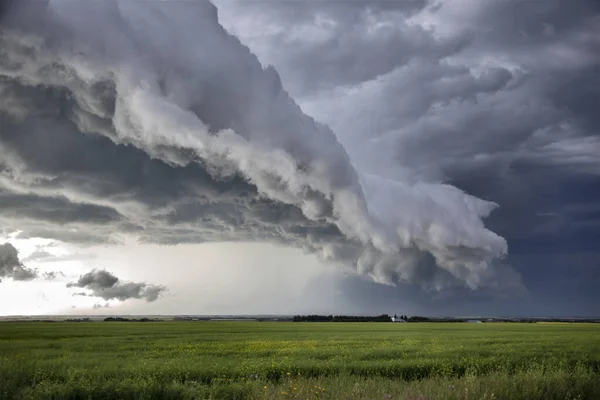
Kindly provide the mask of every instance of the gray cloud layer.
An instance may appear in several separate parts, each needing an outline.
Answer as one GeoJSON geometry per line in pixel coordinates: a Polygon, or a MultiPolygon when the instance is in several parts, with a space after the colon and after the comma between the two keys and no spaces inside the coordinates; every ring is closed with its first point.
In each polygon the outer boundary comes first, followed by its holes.
{"type": "MultiPolygon", "coordinates": [[[[170,243],[239,240],[273,241],[301,247],[325,260],[348,265],[382,283],[415,282],[434,288],[465,286],[472,288],[520,285],[518,273],[502,273],[507,267],[496,263],[507,252],[506,240],[486,228],[482,222],[497,204],[471,196],[449,184],[377,173],[382,165],[367,165],[363,157],[352,160],[356,145],[343,147],[330,129],[304,114],[283,88],[275,68],[263,68],[256,57],[218,24],[216,8],[207,2],[53,2],[20,2],[1,20],[0,41],[4,54],[0,61],[0,154],[0,222],[27,237],[39,236],[80,243],[119,242],[119,235],[134,235],[151,242],[170,243]]],[[[477,77],[464,76],[464,69],[441,66],[418,72],[426,81],[449,72],[457,78],[423,91],[424,98],[410,106],[421,111],[437,102],[427,98],[441,94],[449,100],[463,93],[462,84],[476,92],[493,93],[508,84],[512,73],[496,67],[477,77]]],[[[380,57],[388,45],[401,39],[415,51],[424,46],[440,58],[460,47],[461,39],[432,39],[424,29],[414,32],[406,25],[407,33],[382,34],[383,43],[363,60],[380,57]]],[[[412,57],[395,52],[380,68],[322,75],[330,84],[316,84],[310,91],[382,75],[412,57]]],[[[373,10],[373,19],[383,15],[384,8],[397,18],[417,12],[423,4],[415,1],[395,11],[392,5],[373,10]]],[[[331,71],[351,55],[352,36],[331,54],[331,71]]],[[[364,120],[347,119],[365,134],[374,131],[366,124],[370,119],[385,122],[384,114],[363,115],[364,120]]],[[[361,10],[357,5],[346,18],[352,22],[361,10]]],[[[310,47],[297,58],[309,59],[310,47]]],[[[358,38],[370,30],[364,27],[354,37],[358,38]]],[[[347,111],[341,101],[340,117],[347,111]]],[[[367,144],[366,155],[374,153],[367,144]]]]}
{"type": "Polygon", "coordinates": [[[92,292],[88,294],[80,293],[77,295],[87,295],[95,297],[99,297],[105,300],[117,300],[124,301],[130,299],[143,299],[149,302],[156,301],[162,292],[167,289],[163,286],[154,285],[141,282],[140,283],[132,282],[123,282],[117,277],[111,273],[105,270],[93,270],[81,276],[76,282],[68,283],[67,287],[85,288],[92,292]]]}
{"type": "Polygon", "coordinates": [[[504,1],[486,4],[478,1],[386,2],[356,2],[351,6],[339,3],[297,1],[291,6],[284,2],[219,2],[226,26],[241,37],[265,62],[274,64],[305,110],[333,127],[352,159],[366,170],[398,179],[454,180],[477,173],[505,177],[517,166],[525,164],[534,168],[560,168],[569,173],[599,174],[600,166],[596,155],[600,149],[597,114],[592,106],[598,99],[597,87],[600,58],[598,2],[578,0],[572,8],[559,1],[534,2],[504,1]]]}
{"type": "Polygon", "coordinates": [[[32,280],[38,277],[37,271],[26,267],[22,264],[19,258],[17,249],[11,243],[5,243],[0,246],[0,282],[5,278],[9,278],[16,281],[27,281],[32,280]]]}
{"type": "MultiPolygon", "coordinates": [[[[293,6],[270,2],[218,2],[222,22],[267,63],[277,67],[283,81],[306,112],[331,126],[358,169],[399,181],[444,181],[482,199],[501,205],[486,221],[486,225],[509,242],[510,254],[506,261],[514,268],[532,294],[531,305],[518,308],[535,314],[549,311],[598,313],[598,254],[600,187],[600,121],[596,108],[600,101],[600,4],[596,1],[457,1],[445,0],[412,3],[375,1],[339,2],[294,2],[293,6]]],[[[503,310],[514,312],[514,305],[503,310]]]]}

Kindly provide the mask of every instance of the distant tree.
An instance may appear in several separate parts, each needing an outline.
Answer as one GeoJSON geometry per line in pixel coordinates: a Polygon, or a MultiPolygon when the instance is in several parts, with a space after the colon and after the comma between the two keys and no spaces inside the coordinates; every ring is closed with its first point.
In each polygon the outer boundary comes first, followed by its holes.
{"type": "Polygon", "coordinates": [[[388,314],[384,314],[377,316],[352,316],[338,315],[334,316],[330,315],[328,316],[316,315],[298,316],[294,316],[292,320],[295,322],[391,322],[391,318],[388,314]]]}
{"type": "Polygon", "coordinates": [[[429,321],[429,318],[421,316],[413,316],[409,318],[408,317],[408,322],[425,322],[429,321]]]}
{"type": "Polygon", "coordinates": [[[106,322],[125,322],[130,321],[129,319],[121,317],[108,317],[103,320],[106,322]]]}

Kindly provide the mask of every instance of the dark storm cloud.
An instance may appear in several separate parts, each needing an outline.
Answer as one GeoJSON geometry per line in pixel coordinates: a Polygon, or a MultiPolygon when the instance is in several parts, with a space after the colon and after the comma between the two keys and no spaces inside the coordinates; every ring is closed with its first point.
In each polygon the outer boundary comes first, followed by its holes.
{"type": "Polygon", "coordinates": [[[105,270],[97,270],[95,269],[81,276],[76,282],[68,283],[66,287],[84,288],[91,291],[88,293],[78,293],[78,295],[85,295],[93,297],[99,297],[105,300],[117,300],[124,301],[130,299],[143,299],[149,302],[156,301],[162,292],[167,289],[163,286],[153,285],[142,282],[138,283],[134,282],[123,282],[117,277],[111,273],[105,270]]]}
{"type": "Polygon", "coordinates": [[[81,204],[73,203],[64,198],[48,197],[33,195],[25,195],[4,191],[0,191],[0,206],[3,211],[3,217],[12,219],[29,218],[41,221],[56,223],[76,222],[81,221],[91,224],[106,224],[111,222],[118,218],[116,212],[112,209],[89,204],[81,204]]]}
{"type": "MultiPolygon", "coordinates": [[[[355,2],[346,8],[343,1],[331,6],[318,2],[279,3],[274,7],[271,2],[249,2],[238,8],[224,1],[221,14],[227,26],[259,53],[263,62],[272,63],[283,73],[285,83],[306,87],[322,79],[335,88],[319,96],[306,95],[302,102],[306,109],[333,125],[342,142],[356,159],[365,149],[365,142],[372,146],[372,157],[389,156],[396,166],[403,166],[444,179],[448,178],[452,169],[464,168],[471,171],[482,166],[503,170],[510,164],[524,159],[545,165],[559,164],[563,167],[598,171],[597,140],[598,121],[594,106],[598,100],[600,7],[595,1],[578,1],[569,6],[560,1],[531,2],[503,1],[489,3],[442,1],[431,2],[400,21],[414,30],[419,30],[431,40],[437,40],[444,51],[438,54],[422,42],[407,50],[399,40],[391,48],[409,56],[404,60],[395,60],[385,73],[369,75],[341,83],[329,78],[327,68],[315,68],[313,62],[303,64],[293,58],[299,47],[283,45],[295,40],[305,41],[308,48],[302,58],[326,60],[341,78],[355,67],[341,55],[321,46],[321,39],[307,35],[297,38],[293,30],[306,25],[315,26],[314,19],[326,14],[330,21],[326,43],[333,43],[336,51],[348,46],[353,59],[366,68],[379,68],[388,63],[384,56],[357,61],[374,47],[361,41],[344,42],[345,35],[357,28],[355,18],[364,22],[364,30],[373,31],[383,28],[401,31],[402,25],[387,23],[394,13],[374,14],[372,10],[391,2],[355,2]],[[235,18],[244,18],[246,14],[274,16],[274,25],[287,27],[279,30],[247,20],[240,24],[235,18]],[[443,42],[464,39],[464,46],[454,47],[443,42]],[[304,9],[305,13],[297,14],[296,8],[304,9]]],[[[373,37],[377,43],[386,43],[382,38],[373,37]]],[[[362,38],[371,37],[363,31],[362,38]]]]}
{"type": "Polygon", "coordinates": [[[4,278],[9,278],[15,281],[29,281],[37,278],[38,274],[36,270],[29,269],[22,264],[19,258],[17,249],[11,243],[5,243],[0,246],[0,283],[4,278]]]}
{"type": "Polygon", "coordinates": [[[0,0],[0,23],[4,17],[8,15],[10,10],[16,2],[16,0],[0,0]]]}
{"type": "MultiPolygon", "coordinates": [[[[4,226],[20,231],[19,237],[46,237],[86,244],[118,242],[120,235],[130,235],[148,242],[169,243],[244,240],[269,241],[297,246],[320,256],[323,260],[346,265],[383,283],[414,282],[439,290],[445,287],[494,288],[503,268],[497,261],[506,254],[506,241],[485,227],[482,220],[496,208],[496,204],[469,195],[451,186],[429,181],[391,179],[373,174],[373,168],[358,168],[330,128],[306,116],[286,92],[274,67],[263,68],[256,57],[218,24],[216,8],[205,2],[101,2],[23,2],[4,21],[0,31],[3,56],[0,60],[0,150],[2,154],[0,183],[5,205],[0,216],[4,226]]],[[[316,87],[330,87],[385,75],[396,66],[446,57],[464,46],[463,38],[435,39],[426,29],[403,21],[424,10],[423,1],[372,5],[364,12],[365,3],[341,2],[333,7],[321,2],[325,20],[342,12],[345,25],[336,35],[358,23],[337,54],[335,42],[313,49],[331,54],[333,63],[324,63],[321,69],[334,71],[350,57],[358,57],[350,72],[329,73],[316,87]],[[363,57],[352,52],[352,43],[374,49],[363,57]],[[395,48],[388,59],[389,46],[401,40],[406,54],[395,48]],[[371,60],[384,59],[384,65],[370,69],[371,60]],[[371,25],[382,17],[387,21],[373,31],[371,25]],[[422,58],[420,47],[432,54],[422,58]]],[[[425,112],[439,93],[449,101],[454,97],[476,98],[473,93],[492,94],[506,87],[513,73],[499,66],[475,77],[461,67],[445,66],[424,71],[419,79],[438,81],[413,103],[416,112],[425,112]],[[446,73],[453,75],[447,84],[441,77],[446,73]]],[[[125,296],[143,289],[132,283],[102,289],[106,296],[125,296]]],[[[297,58],[311,60],[311,45],[297,58]]],[[[145,287],[146,296],[153,297],[153,291],[145,287]]]]}
{"type": "Polygon", "coordinates": [[[562,314],[581,310],[590,313],[600,300],[591,288],[599,283],[597,274],[588,273],[598,269],[600,185],[600,121],[596,107],[600,102],[600,4],[596,1],[433,1],[408,13],[400,24],[390,24],[394,13],[377,14],[370,9],[389,2],[354,3],[338,9],[311,2],[272,7],[266,2],[247,2],[240,9],[229,2],[220,3],[223,22],[257,53],[264,64],[273,64],[300,101],[303,110],[331,126],[357,166],[372,173],[406,181],[445,181],[481,198],[500,204],[487,221],[488,226],[507,239],[510,252],[507,260],[531,290],[526,304],[484,302],[468,292],[461,293],[453,306],[470,308],[469,301],[483,305],[479,310],[501,310],[510,314],[516,307],[525,312],[545,314],[544,303],[562,314]],[[388,44],[390,58],[374,55],[388,44]],[[562,294],[561,301],[549,301],[553,290],[562,294]],[[358,31],[362,39],[347,41],[358,31]],[[356,54],[350,61],[346,54],[356,54]]]}
{"type": "MultiPolygon", "coordinates": [[[[400,284],[394,287],[378,284],[362,276],[349,274],[345,276],[320,276],[307,284],[303,294],[306,301],[297,312],[306,313],[366,315],[377,315],[382,313],[395,314],[438,316],[478,316],[482,315],[501,316],[547,315],[549,308],[536,301],[538,294],[534,295],[526,291],[487,290],[475,291],[458,287],[447,289],[441,292],[435,291],[425,291],[417,285],[407,284],[400,284]]],[[[568,309],[568,307],[553,307],[561,301],[553,300],[552,312],[568,309]]],[[[592,306],[588,305],[578,310],[590,312],[592,306]]],[[[548,296],[544,294],[544,301],[549,300],[548,296]]]]}

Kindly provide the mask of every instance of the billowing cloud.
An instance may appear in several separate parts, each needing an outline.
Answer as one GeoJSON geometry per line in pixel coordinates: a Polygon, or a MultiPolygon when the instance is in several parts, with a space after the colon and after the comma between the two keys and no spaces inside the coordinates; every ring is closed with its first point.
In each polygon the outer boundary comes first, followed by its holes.
{"type": "Polygon", "coordinates": [[[595,106],[600,100],[600,3],[592,0],[577,1],[576,6],[557,0],[538,2],[512,0],[496,2],[437,0],[426,2],[398,2],[358,1],[346,6],[344,2],[295,1],[293,5],[217,0],[222,23],[257,54],[263,63],[274,65],[304,111],[332,127],[358,170],[406,182],[446,182],[470,194],[501,205],[486,221],[486,226],[508,240],[511,255],[506,259],[518,276],[499,266],[493,273],[502,276],[507,286],[517,278],[536,293],[530,301],[539,303],[540,309],[589,311],[600,299],[595,292],[599,277],[589,273],[598,265],[597,239],[600,235],[598,212],[600,193],[600,120],[595,106]],[[558,291],[565,295],[555,302],[552,293],[558,291]],[[390,45],[385,40],[401,36],[390,45]]]}
{"type": "MultiPolygon", "coordinates": [[[[331,129],[306,115],[286,92],[274,67],[263,67],[255,56],[219,25],[216,8],[208,2],[41,2],[15,4],[1,20],[0,41],[3,51],[0,61],[0,136],[1,168],[0,183],[1,221],[4,226],[20,230],[23,237],[38,236],[82,243],[113,243],[130,234],[148,242],[170,243],[241,240],[268,241],[300,247],[328,261],[346,265],[383,283],[416,282],[430,287],[465,286],[472,288],[485,287],[497,260],[507,254],[506,240],[486,228],[483,221],[496,207],[495,203],[474,197],[451,185],[375,174],[371,169],[357,169],[331,129]]],[[[96,282],[98,271],[85,279],[94,279],[91,288],[106,298],[152,296],[146,287],[120,283],[105,287],[96,282]]],[[[498,68],[466,82],[475,89],[490,93],[506,85],[511,73],[498,68]]],[[[442,55],[447,44],[429,39],[422,28],[419,32],[408,32],[442,55]]],[[[339,82],[372,77],[392,69],[395,59],[382,70],[350,73],[339,82]]],[[[452,83],[441,88],[451,97],[457,92],[452,83]]],[[[423,5],[416,1],[415,7],[404,7],[401,12],[413,12],[423,5]]],[[[387,39],[393,41],[401,36],[394,34],[387,39]]]]}
{"type": "Polygon", "coordinates": [[[600,168],[596,155],[600,145],[597,114],[591,105],[598,101],[599,45],[598,2],[581,0],[575,8],[558,1],[540,3],[517,1],[486,3],[474,1],[405,2],[394,2],[381,12],[382,2],[355,2],[352,6],[297,0],[292,7],[283,4],[273,7],[263,2],[219,2],[226,26],[256,51],[264,62],[275,65],[306,111],[332,127],[352,159],[361,169],[396,179],[440,180],[450,181],[484,175],[505,177],[523,164],[535,169],[558,168],[574,174],[599,174],[600,168]],[[299,35],[294,32],[309,27],[323,31],[321,36],[299,35]],[[386,37],[402,37],[390,45],[386,37]],[[320,87],[317,93],[309,89],[313,85],[320,87]],[[321,68],[314,68],[315,61],[324,64],[321,68]],[[395,56],[391,62],[383,53],[395,56]],[[379,52],[363,61],[372,51],[379,52]],[[335,72],[335,78],[329,76],[328,71],[335,72]]]}
{"type": "Polygon", "coordinates": [[[99,297],[105,300],[117,300],[124,301],[130,299],[143,299],[149,302],[156,301],[162,292],[167,289],[163,286],[154,285],[141,282],[123,282],[117,277],[111,273],[105,270],[97,270],[95,269],[79,277],[76,282],[67,283],[67,288],[81,288],[88,289],[90,293],[82,292],[76,293],[76,295],[85,295],[93,297],[99,297]]]}
{"type": "Polygon", "coordinates": [[[30,269],[24,266],[19,259],[18,252],[16,248],[11,243],[5,243],[0,246],[0,283],[4,278],[9,278],[16,281],[29,281],[37,278],[38,274],[36,270],[30,269]]]}
{"type": "Polygon", "coordinates": [[[276,66],[290,91],[296,96],[312,95],[337,87],[347,87],[382,76],[415,59],[432,62],[461,50],[468,44],[468,37],[464,35],[445,37],[434,35],[427,28],[412,22],[411,18],[423,11],[430,2],[424,0],[404,1],[367,1],[361,0],[349,2],[300,0],[292,2],[256,2],[216,0],[222,22],[228,30],[237,35],[256,52],[262,61],[276,66]]]}

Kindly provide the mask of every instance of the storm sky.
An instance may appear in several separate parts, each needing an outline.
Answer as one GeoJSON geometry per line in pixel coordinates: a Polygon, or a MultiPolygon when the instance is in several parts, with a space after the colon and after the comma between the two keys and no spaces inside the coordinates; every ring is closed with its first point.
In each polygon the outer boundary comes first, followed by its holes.
{"type": "Polygon", "coordinates": [[[52,0],[4,3],[0,10],[0,254],[0,314],[83,313],[165,313],[176,314],[313,313],[467,315],[596,315],[600,300],[600,121],[600,4],[595,1],[426,0],[402,1],[94,1],[52,0]]]}

